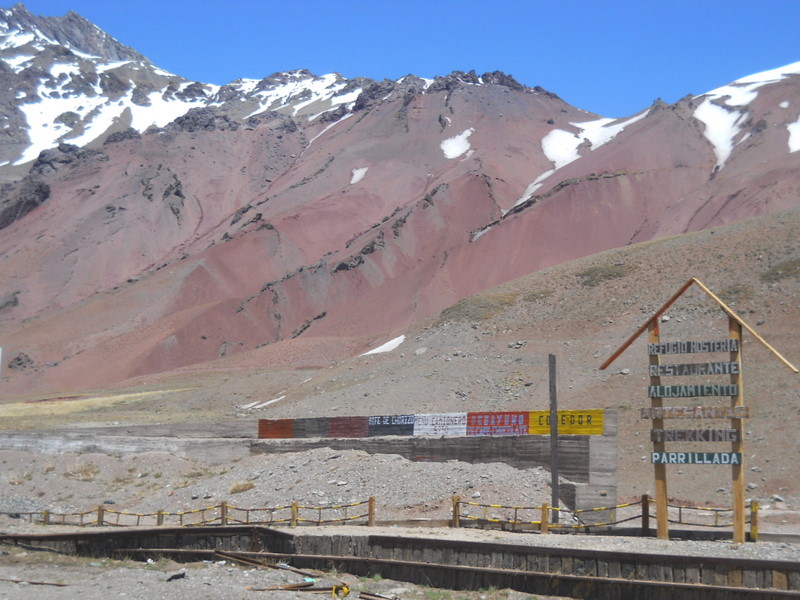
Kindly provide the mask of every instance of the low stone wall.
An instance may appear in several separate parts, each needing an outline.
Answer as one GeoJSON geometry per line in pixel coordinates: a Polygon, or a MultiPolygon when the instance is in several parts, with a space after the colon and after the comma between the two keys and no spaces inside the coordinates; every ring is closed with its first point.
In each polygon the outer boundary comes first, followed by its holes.
{"type": "MultiPolygon", "coordinates": [[[[296,452],[323,447],[339,450],[360,450],[373,454],[396,454],[413,461],[443,462],[457,460],[472,463],[502,462],[520,469],[540,467],[550,470],[551,458],[550,435],[524,435],[523,436],[433,437],[418,436],[410,437],[395,436],[352,438],[307,438],[260,440],[252,442],[251,451],[267,453],[296,452]]],[[[617,502],[617,423],[615,411],[605,411],[605,435],[559,435],[557,448],[559,463],[561,501],[571,508],[581,510],[599,507],[615,506],[617,502]]],[[[613,521],[613,514],[603,511],[594,514],[585,512],[581,519],[587,523],[613,521]]]]}

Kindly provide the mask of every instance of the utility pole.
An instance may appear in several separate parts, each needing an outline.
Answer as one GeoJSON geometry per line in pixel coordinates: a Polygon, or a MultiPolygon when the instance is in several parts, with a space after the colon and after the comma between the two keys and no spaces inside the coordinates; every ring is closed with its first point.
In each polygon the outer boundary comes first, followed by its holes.
{"type": "MultiPolygon", "coordinates": [[[[557,383],[556,358],[555,354],[549,354],[549,386],[550,408],[550,434],[551,456],[551,506],[555,509],[559,509],[559,468],[558,445],[558,428],[557,383]]],[[[559,510],[554,510],[552,516],[551,523],[558,523],[559,510]]]]}

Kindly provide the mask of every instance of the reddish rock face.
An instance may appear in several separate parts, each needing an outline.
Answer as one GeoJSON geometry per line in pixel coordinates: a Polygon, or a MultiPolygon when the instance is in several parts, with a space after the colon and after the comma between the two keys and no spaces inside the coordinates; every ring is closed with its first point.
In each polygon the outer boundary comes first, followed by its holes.
{"type": "MultiPolygon", "coordinates": [[[[718,226],[797,205],[800,153],[790,151],[788,124],[798,121],[796,103],[782,109],[785,98],[800,98],[800,77],[794,76],[760,87],[757,98],[745,107],[724,165],[696,112],[704,98],[687,98],[671,106],[656,104],[639,117],[589,127],[600,118],[571,107],[547,92],[496,83],[466,83],[457,79],[422,93],[375,92],[335,122],[262,112],[246,120],[247,126],[170,126],[159,132],[126,137],[70,160],[36,164],[29,177],[50,187],[49,198],[0,232],[0,336],[7,358],[24,351],[33,364],[3,372],[13,394],[101,386],[184,367],[213,368],[213,361],[257,349],[264,365],[326,360],[356,355],[380,334],[400,331],[473,293],[552,265],[621,246],[718,226]]],[[[5,198],[12,198],[22,183],[10,185],[5,198]]]]}

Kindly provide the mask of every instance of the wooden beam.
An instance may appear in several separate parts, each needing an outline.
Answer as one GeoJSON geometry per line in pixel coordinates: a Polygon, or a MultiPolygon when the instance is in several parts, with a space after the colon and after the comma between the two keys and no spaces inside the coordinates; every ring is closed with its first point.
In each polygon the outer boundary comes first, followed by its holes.
{"type": "Polygon", "coordinates": [[[735,320],[785,365],[795,373],[800,372],[797,368],[785,358],[728,306],[697,278],[692,277],[666,302],[621,345],[598,369],[603,371],[611,364],[640,336],[646,331],[650,324],[664,313],[691,285],[696,284],[720,306],[731,318],[735,320]]]}
{"type": "Polygon", "coordinates": [[[695,283],[708,295],[728,314],[730,318],[734,320],[751,334],[766,348],[783,363],[794,372],[797,373],[798,369],[785,358],[740,317],[736,312],[728,306],[708,288],[695,277],[690,280],[695,283]]]}
{"type": "Polygon", "coordinates": [[[651,317],[641,326],[601,365],[599,369],[603,370],[616,360],[638,337],[647,330],[651,323],[655,320],[669,308],[694,282],[694,279],[690,279],[651,317]]]}

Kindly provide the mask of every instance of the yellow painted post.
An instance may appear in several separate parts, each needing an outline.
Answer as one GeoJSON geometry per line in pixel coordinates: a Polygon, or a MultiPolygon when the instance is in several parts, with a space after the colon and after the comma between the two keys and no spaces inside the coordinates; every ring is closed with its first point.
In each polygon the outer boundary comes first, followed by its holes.
{"type": "MultiPolygon", "coordinates": [[[[745,543],[745,509],[744,456],[744,435],[743,420],[739,418],[731,418],[731,428],[737,431],[737,440],[732,443],[731,451],[740,453],[741,459],[740,464],[732,465],[733,519],[733,543],[745,543]]],[[[738,373],[730,375],[730,383],[738,386],[738,395],[731,398],[731,405],[735,407],[744,406],[744,396],[742,366],[742,325],[730,316],[729,321],[729,338],[738,341],[738,350],[730,353],[730,362],[737,362],[739,366],[738,373]]]]}
{"type": "Polygon", "coordinates": [[[540,532],[547,535],[549,526],[549,505],[547,502],[543,502],[541,509],[541,517],[540,532]]]}
{"type": "Polygon", "coordinates": [[[164,512],[163,510],[159,510],[158,512],[157,510],[157,521],[156,525],[161,527],[164,523],[164,512]]]}
{"type": "Polygon", "coordinates": [[[228,524],[228,506],[226,501],[222,501],[220,505],[220,524],[224,526],[228,524]]]}
{"type": "Polygon", "coordinates": [[[96,525],[98,526],[102,526],[104,522],[104,509],[103,505],[99,505],[97,511],[97,518],[96,525]]]}
{"type": "MultiPolygon", "coordinates": [[[[668,505],[666,464],[656,463],[654,467],[656,500],[657,534],[658,539],[669,539],[668,522],[668,505]]],[[[653,319],[648,326],[648,344],[659,344],[660,338],[658,319],[653,319]]],[[[655,441],[653,447],[654,452],[665,452],[665,441],[655,441]]],[[[663,419],[652,418],[652,429],[664,429],[663,419]]],[[[651,408],[663,408],[663,398],[651,398],[651,408]]],[[[649,366],[660,365],[660,355],[649,355],[649,366]]],[[[650,386],[661,386],[661,376],[650,376],[650,386]]]]}
{"type": "Polygon", "coordinates": [[[759,537],[758,528],[759,505],[756,500],[752,500],[750,508],[751,510],[750,533],[750,542],[757,542],[759,537]]]}
{"type": "Polygon", "coordinates": [[[50,523],[50,513],[47,509],[43,511],[42,517],[42,521],[43,525],[49,525],[50,523]]]}
{"type": "Polygon", "coordinates": [[[298,523],[299,507],[297,501],[293,501],[291,505],[291,510],[290,527],[296,527],[298,523]]]}
{"type": "Polygon", "coordinates": [[[451,527],[456,528],[460,528],[460,497],[456,495],[452,497],[452,512],[451,527]]]}
{"type": "Polygon", "coordinates": [[[370,496],[368,500],[368,527],[375,527],[375,496],[370,496]]]}

